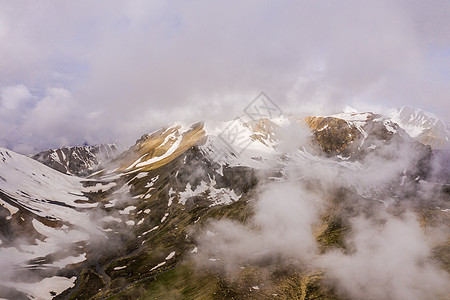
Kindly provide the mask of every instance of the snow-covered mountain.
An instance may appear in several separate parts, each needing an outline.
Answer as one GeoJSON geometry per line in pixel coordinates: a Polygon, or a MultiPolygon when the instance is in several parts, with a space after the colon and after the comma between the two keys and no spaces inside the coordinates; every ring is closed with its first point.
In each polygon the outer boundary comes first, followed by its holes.
{"type": "Polygon", "coordinates": [[[439,117],[431,113],[420,110],[407,107],[398,108],[392,109],[388,115],[391,120],[396,123],[412,137],[424,144],[429,145],[435,149],[441,149],[448,146],[450,142],[450,124],[446,121],[441,120],[439,117]]]}
{"type": "Polygon", "coordinates": [[[48,166],[63,173],[72,175],[83,176],[87,175],[103,164],[112,159],[120,153],[120,149],[114,144],[102,144],[98,145],[92,145],[67,147],[56,149],[51,149],[43,151],[31,157],[48,166]]]}
{"type": "MultiPolygon", "coordinates": [[[[205,249],[197,239],[199,234],[216,235],[207,228],[212,220],[227,218],[245,224],[251,219],[261,186],[274,183],[294,181],[328,200],[316,239],[320,249],[337,249],[345,246],[342,235],[350,230],[345,219],[352,214],[354,200],[369,207],[380,205],[388,207],[412,196],[427,204],[426,213],[447,222],[450,191],[445,183],[433,181],[434,150],[412,138],[408,130],[395,122],[393,115],[387,116],[371,113],[350,112],[326,116],[314,116],[303,119],[293,116],[248,120],[241,118],[226,122],[203,122],[190,125],[175,123],[142,137],[130,148],[104,164],[86,178],[76,176],[86,169],[92,170],[99,165],[98,153],[112,151],[111,147],[102,150],[70,148],[47,152],[41,156],[49,167],[38,161],[2,148],[0,152],[0,267],[8,272],[0,273],[0,298],[27,298],[50,299],[54,296],[71,299],[101,299],[124,293],[133,298],[148,296],[155,297],[175,284],[182,290],[184,298],[211,297],[216,294],[260,299],[276,294],[286,298],[308,288],[311,297],[339,298],[326,284],[315,280],[324,276],[322,271],[299,273],[299,282],[293,282],[289,268],[276,271],[277,281],[267,286],[259,271],[272,272],[271,268],[263,269],[276,257],[248,263],[242,270],[252,270],[252,285],[244,280],[238,285],[226,284],[228,278],[218,274],[195,275],[193,263],[205,249]],[[152,282],[150,286],[138,285],[145,281],[152,282]],[[432,201],[428,198],[430,190],[434,191],[432,201]]],[[[226,264],[225,259],[210,256],[209,263],[226,264]]],[[[421,212],[424,208],[417,205],[416,210],[421,212]]],[[[271,249],[259,249],[265,253],[271,249]]]]}
{"type": "Polygon", "coordinates": [[[97,207],[98,203],[85,194],[93,189],[83,187],[82,179],[76,177],[63,174],[41,163],[23,155],[18,154],[0,147],[0,266],[3,270],[0,275],[0,290],[4,293],[1,297],[20,299],[26,295],[40,299],[51,299],[51,292],[60,293],[74,285],[77,276],[59,276],[58,271],[69,265],[82,263],[86,258],[86,250],[83,249],[91,236],[103,236],[102,232],[98,226],[94,226],[85,211],[97,207]],[[27,271],[31,272],[36,276],[34,281],[26,278],[27,271]]]}

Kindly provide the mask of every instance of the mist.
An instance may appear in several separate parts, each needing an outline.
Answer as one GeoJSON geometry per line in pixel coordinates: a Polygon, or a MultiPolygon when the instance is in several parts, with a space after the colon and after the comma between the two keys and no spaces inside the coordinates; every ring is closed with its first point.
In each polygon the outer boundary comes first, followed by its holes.
{"type": "Polygon", "coordinates": [[[255,205],[255,215],[250,224],[246,225],[227,220],[213,222],[209,225],[207,234],[199,238],[200,247],[200,254],[195,256],[201,265],[205,262],[214,265],[208,259],[220,259],[224,264],[227,272],[231,274],[239,270],[241,266],[245,266],[249,263],[257,263],[267,261],[273,261],[280,264],[299,264],[304,260],[312,257],[317,251],[314,238],[312,234],[312,225],[317,221],[322,204],[316,196],[307,192],[299,186],[289,183],[267,185],[261,193],[255,205]]]}
{"type": "Polygon", "coordinates": [[[375,220],[366,218],[360,216],[351,220],[353,233],[346,242],[350,244],[350,253],[343,253],[343,251],[331,251],[318,258],[318,265],[324,268],[329,275],[336,280],[339,288],[353,299],[417,299],[438,298],[447,295],[449,291],[448,284],[450,277],[444,270],[440,269],[436,262],[430,261],[432,246],[431,238],[426,236],[415,215],[410,212],[406,212],[398,218],[388,214],[375,220]]]}
{"type": "Polygon", "coordinates": [[[429,161],[433,167],[428,177],[417,182],[418,162],[428,154],[426,148],[408,139],[392,139],[358,160],[343,161],[333,156],[325,155],[311,143],[311,136],[300,127],[297,131],[292,128],[282,129],[282,138],[306,152],[317,155],[314,159],[300,159],[294,155],[298,150],[284,146],[285,155],[292,158],[283,169],[283,179],[271,182],[261,176],[259,185],[249,203],[254,215],[244,223],[224,219],[210,221],[197,236],[198,253],[192,255],[200,270],[207,270],[224,274],[235,281],[244,267],[260,266],[267,270],[274,270],[281,267],[293,268],[299,272],[319,270],[324,272],[324,283],[336,289],[338,295],[352,299],[419,299],[443,297],[449,293],[450,276],[433,256],[433,248],[449,239],[448,224],[424,219],[426,210],[438,208],[443,202],[441,181],[445,176],[435,176],[442,171],[440,162],[445,161],[444,154],[440,153],[429,161]],[[341,245],[325,249],[320,241],[324,220],[333,217],[342,224],[345,234],[341,245]]]}

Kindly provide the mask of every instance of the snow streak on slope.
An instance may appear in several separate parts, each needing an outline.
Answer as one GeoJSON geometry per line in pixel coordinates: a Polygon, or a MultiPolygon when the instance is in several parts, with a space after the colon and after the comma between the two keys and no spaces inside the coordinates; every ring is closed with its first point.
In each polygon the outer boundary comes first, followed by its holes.
{"type": "Polygon", "coordinates": [[[197,123],[189,127],[179,123],[176,123],[147,135],[142,136],[133,147],[123,153],[106,167],[106,173],[114,173],[119,174],[140,172],[155,169],[168,163],[177,157],[192,146],[197,145],[204,136],[203,124],[197,123]]]}
{"type": "Polygon", "coordinates": [[[157,147],[156,150],[162,149],[168,146],[168,148],[162,155],[158,156],[154,156],[146,160],[144,159],[148,156],[148,153],[145,154],[128,167],[127,166],[127,170],[134,168],[139,168],[145,166],[147,166],[162,160],[163,159],[168,157],[173,154],[176,150],[180,146],[182,138],[182,132],[176,131],[166,136],[162,144],[157,147]]]}

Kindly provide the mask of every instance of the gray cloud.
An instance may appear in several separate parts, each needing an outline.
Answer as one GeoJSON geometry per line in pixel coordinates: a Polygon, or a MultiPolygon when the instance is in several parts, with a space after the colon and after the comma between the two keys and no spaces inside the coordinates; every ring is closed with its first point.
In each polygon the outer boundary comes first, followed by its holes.
{"type": "MultiPolygon", "coordinates": [[[[431,5],[425,5],[420,1],[358,1],[334,2],[303,1],[296,3],[281,3],[273,1],[249,1],[236,3],[216,1],[173,2],[155,1],[151,3],[136,1],[120,4],[83,2],[56,4],[50,1],[37,4],[16,1],[0,3],[0,41],[3,46],[0,50],[0,87],[5,88],[22,84],[41,100],[47,89],[64,88],[72,93],[73,103],[79,113],[66,116],[70,120],[91,124],[87,128],[73,129],[66,143],[77,143],[84,139],[100,142],[112,138],[129,144],[141,134],[172,121],[197,121],[205,118],[228,119],[239,113],[262,89],[287,110],[311,112],[339,110],[346,102],[362,109],[395,105],[417,106],[448,118],[449,70],[450,33],[448,17],[450,6],[446,1],[436,1],[431,5]]],[[[62,134],[59,129],[47,136],[48,132],[37,133],[44,144],[53,145],[52,139],[62,134]]],[[[23,135],[28,133],[15,118],[10,125],[23,135]]],[[[29,148],[41,148],[45,146],[29,142],[29,148]]],[[[1,140],[7,138],[3,132],[1,140]]]]}

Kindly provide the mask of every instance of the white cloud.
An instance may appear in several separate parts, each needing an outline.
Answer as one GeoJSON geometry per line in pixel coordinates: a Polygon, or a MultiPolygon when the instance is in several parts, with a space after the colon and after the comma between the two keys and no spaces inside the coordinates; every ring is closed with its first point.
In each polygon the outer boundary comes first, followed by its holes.
{"type": "Polygon", "coordinates": [[[352,223],[353,233],[349,242],[353,247],[353,252],[347,253],[336,250],[326,254],[319,259],[319,265],[325,268],[330,276],[337,280],[338,286],[354,299],[415,299],[438,298],[448,292],[448,285],[449,275],[428,260],[431,255],[431,248],[428,240],[418,222],[412,214],[407,214],[398,219],[386,215],[384,221],[373,222],[361,217],[354,219],[352,223]]]}
{"type": "Polygon", "coordinates": [[[1,103],[4,108],[8,110],[14,110],[18,108],[24,104],[28,101],[31,100],[32,96],[30,92],[26,86],[22,85],[16,85],[14,86],[9,86],[5,88],[1,89],[0,94],[1,103]]]}
{"type": "Polygon", "coordinates": [[[2,130],[0,133],[0,142],[16,151],[24,153],[33,153],[39,149],[43,149],[47,147],[60,147],[74,143],[79,144],[89,139],[88,130],[90,123],[85,122],[89,119],[89,115],[84,115],[86,110],[75,101],[71,93],[67,89],[61,88],[51,88],[47,89],[44,96],[40,97],[31,93],[28,88],[23,85],[18,85],[5,88],[1,92],[2,106],[0,106],[0,126],[2,130]]]}

